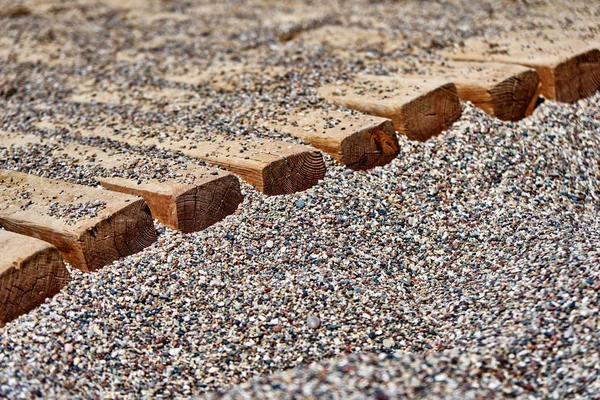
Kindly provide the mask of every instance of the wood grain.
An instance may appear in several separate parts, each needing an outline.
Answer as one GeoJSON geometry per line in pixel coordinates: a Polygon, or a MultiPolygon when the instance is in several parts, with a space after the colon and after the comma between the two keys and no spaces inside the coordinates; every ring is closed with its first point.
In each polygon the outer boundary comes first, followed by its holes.
{"type": "Polygon", "coordinates": [[[0,170],[0,226],[7,230],[41,239],[54,245],[60,252],[65,261],[84,272],[93,271],[122,257],[138,252],[156,240],[156,233],[150,211],[143,199],[120,193],[77,185],[13,171],[0,170]],[[105,204],[98,207],[97,215],[89,214],[78,215],[76,210],[94,202],[100,202],[105,204]],[[74,209],[73,212],[63,215],[56,211],[62,209],[74,209]]]}
{"type": "Polygon", "coordinates": [[[57,249],[53,246],[43,241],[4,230],[0,230],[0,251],[2,255],[0,259],[0,327],[12,320],[32,310],[57,293],[69,282],[70,276],[57,249]]]}
{"type": "Polygon", "coordinates": [[[339,162],[354,170],[364,170],[387,164],[397,156],[399,152],[398,140],[391,120],[384,118],[353,112],[318,110],[308,110],[290,114],[279,113],[271,119],[263,122],[264,126],[298,138],[331,155],[339,162]]]}
{"type": "Polygon", "coordinates": [[[543,33],[536,35],[531,34],[508,34],[502,37],[486,38],[473,38],[466,40],[463,47],[443,52],[442,54],[455,60],[468,61],[489,61],[522,65],[535,68],[539,75],[542,85],[542,94],[547,98],[563,102],[573,102],[592,95],[600,88],[600,46],[597,39],[588,39],[561,37],[554,33],[547,35],[543,33]]]}
{"type": "Polygon", "coordinates": [[[460,115],[460,104],[455,85],[448,82],[429,79],[422,79],[411,77],[396,77],[360,75],[351,81],[338,84],[327,85],[319,89],[319,94],[323,97],[337,105],[373,115],[391,119],[396,130],[410,139],[424,141],[440,133],[456,120],[460,115]]]}

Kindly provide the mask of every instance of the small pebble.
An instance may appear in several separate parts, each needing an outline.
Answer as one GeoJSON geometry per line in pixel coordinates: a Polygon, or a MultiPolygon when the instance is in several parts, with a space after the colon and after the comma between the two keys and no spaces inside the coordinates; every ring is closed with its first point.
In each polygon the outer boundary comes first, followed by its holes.
{"type": "Polygon", "coordinates": [[[319,318],[316,316],[312,315],[307,318],[307,324],[310,329],[317,329],[321,326],[321,322],[319,318]]]}

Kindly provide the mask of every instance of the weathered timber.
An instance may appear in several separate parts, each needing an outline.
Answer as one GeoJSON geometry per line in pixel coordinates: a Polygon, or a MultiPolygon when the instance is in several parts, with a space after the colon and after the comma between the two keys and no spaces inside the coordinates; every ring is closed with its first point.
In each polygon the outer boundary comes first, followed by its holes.
{"type": "Polygon", "coordinates": [[[337,105],[369,114],[391,119],[397,131],[410,139],[424,141],[440,133],[456,120],[461,115],[460,104],[455,85],[448,82],[429,79],[426,80],[412,77],[396,77],[360,75],[352,81],[338,85],[334,84],[324,86],[319,89],[320,95],[337,105]]]}
{"type": "Polygon", "coordinates": [[[376,29],[367,29],[359,27],[352,27],[337,25],[326,25],[318,28],[304,32],[297,37],[296,40],[311,45],[316,45],[324,47],[329,53],[344,57],[355,57],[368,52],[389,52],[406,45],[406,40],[390,36],[386,30],[376,29]]]}
{"type": "Polygon", "coordinates": [[[563,102],[573,102],[592,95],[600,88],[600,44],[597,39],[567,38],[549,37],[541,33],[535,36],[531,33],[525,35],[521,33],[494,38],[473,38],[466,40],[464,46],[451,50],[443,52],[444,55],[455,60],[468,61],[489,61],[528,66],[537,70],[542,84],[542,94],[547,98],[563,102]]]}
{"type": "Polygon", "coordinates": [[[396,48],[405,46],[408,42],[404,39],[386,37],[385,31],[353,27],[327,26],[308,32],[300,37],[307,43],[323,45],[332,53],[346,57],[362,56],[367,64],[374,63],[397,67],[410,72],[408,76],[454,83],[460,98],[470,101],[490,114],[504,120],[519,120],[532,111],[540,91],[539,76],[533,69],[521,66],[498,63],[447,63],[443,66],[431,65],[426,73],[422,68],[416,71],[404,61],[385,61],[378,57],[371,60],[367,55],[370,51],[390,51],[396,48]]]}
{"type": "Polygon", "coordinates": [[[461,99],[469,101],[487,113],[502,120],[509,121],[519,120],[531,114],[541,91],[541,85],[539,76],[535,69],[517,65],[497,63],[463,62],[447,62],[442,65],[434,65],[430,67],[432,78],[447,80],[455,84],[458,95],[461,99]]]}
{"type": "Polygon", "coordinates": [[[210,141],[194,140],[187,139],[181,140],[139,136],[129,133],[117,133],[110,129],[99,128],[92,131],[91,135],[107,138],[138,146],[153,146],[170,151],[178,151],[190,157],[203,160],[212,165],[218,165],[234,173],[266,195],[277,195],[294,193],[308,189],[318,183],[325,175],[326,167],[321,153],[308,146],[259,138],[248,138],[232,140],[227,140],[217,137],[210,141]]]}
{"type": "Polygon", "coordinates": [[[322,110],[308,110],[290,114],[278,113],[270,120],[263,122],[264,126],[298,138],[331,155],[339,162],[354,170],[364,170],[387,164],[397,156],[399,152],[398,140],[392,123],[389,119],[353,112],[332,111],[322,110]]]}
{"type": "Polygon", "coordinates": [[[57,293],[69,282],[70,276],[57,249],[49,243],[30,237],[21,235],[4,230],[0,230],[0,285],[0,328],[8,322],[32,310],[57,293]]]}
{"type": "Polygon", "coordinates": [[[41,239],[54,245],[60,252],[65,261],[84,272],[93,271],[122,257],[138,252],[156,240],[156,235],[150,210],[143,199],[125,194],[73,184],[8,170],[0,170],[0,226],[7,230],[41,239]]]}
{"type": "Polygon", "coordinates": [[[169,164],[165,160],[79,144],[45,140],[38,136],[13,134],[0,132],[0,147],[16,146],[20,147],[43,146],[44,154],[52,156],[56,161],[74,162],[100,174],[95,178],[101,185],[111,190],[143,197],[150,208],[153,217],[171,228],[180,230],[185,233],[199,231],[221,220],[234,212],[243,199],[238,179],[233,174],[214,168],[205,167],[189,163],[187,165],[169,164]],[[166,169],[169,175],[163,178],[147,177],[143,179],[133,179],[126,177],[125,171],[138,169],[143,166],[162,171],[166,169]]]}

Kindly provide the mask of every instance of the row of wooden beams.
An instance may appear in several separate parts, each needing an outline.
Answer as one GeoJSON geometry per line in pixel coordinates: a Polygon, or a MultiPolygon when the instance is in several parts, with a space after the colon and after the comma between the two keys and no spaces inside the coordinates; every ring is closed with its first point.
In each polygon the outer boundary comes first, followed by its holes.
{"type": "Polygon", "coordinates": [[[410,139],[424,141],[440,133],[456,120],[460,116],[461,110],[455,84],[445,81],[429,79],[359,75],[353,81],[327,85],[319,89],[320,95],[337,105],[369,114],[391,119],[396,130],[410,139]]]}
{"type": "Polygon", "coordinates": [[[101,170],[105,173],[95,179],[107,189],[142,197],[150,208],[153,217],[169,227],[187,233],[199,231],[221,220],[235,211],[243,200],[238,179],[230,173],[214,168],[203,167],[190,163],[183,165],[172,163],[167,164],[169,175],[166,179],[149,178],[143,179],[133,179],[124,177],[122,172],[139,167],[151,165],[159,168],[167,162],[164,160],[73,143],[43,140],[40,136],[0,132],[0,147],[17,147],[26,148],[33,145],[44,146],[44,154],[52,156],[56,160],[67,161],[67,157],[75,158],[77,163],[91,170],[101,170]]]}
{"type": "Polygon", "coordinates": [[[156,233],[150,211],[144,200],[130,195],[68,183],[13,171],[0,170],[0,226],[9,231],[41,239],[54,245],[60,252],[65,261],[84,272],[93,271],[116,260],[142,250],[156,240],[156,233]]]}
{"type": "Polygon", "coordinates": [[[507,35],[503,37],[483,38],[472,38],[465,41],[464,46],[442,53],[447,57],[455,60],[468,61],[490,61],[528,66],[537,70],[542,84],[542,94],[547,98],[563,102],[573,102],[592,95],[600,89],[600,43],[597,39],[569,38],[554,36],[529,36],[520,34],[518,35],[507,35]]]}
{"type": "MultiPolygon", "coordinates": [[[[470,61],[493,64],[475,67],[460,66],[463,71],[449,72],[443,67],[433,65],[431,71],[425,71],[421,68],[411,74],[427,79],[431,77],[452,82],[456,85],[459,96],[465,100],[485,106],[485,102],[481,102],[481,88],[490,91],[494,88],[498,93],[489,94],[495,98],[502,96],[505,102],[512,97],[519,99],[532,92],[529,87],[533,85],[535,79],[530,72],[527,77],[515,70],[512,74],[523,83],[511,91],[507,74],[510,70],[498,66],[503,64],[516,65],[536,69],[542,84],[540,91],[546,98],[564,102],[572,102],[591,95],[600,89],[600,43],[596,35],[585,31],[557,32],[550,29],[539,32],[522,32],[487,38],[476,37],[466,40],[460,48],[442,51],[441,55],[456,61],[470,61]],[[489,72],[495,70],[504,75],[503,81],[507,81],[504,87],[494,84],[487,79],[481,80],[482,74],[471,74],[475,68],[482,68],[489,72]]],[[[385,37],[381,31],[352,27],[326,26],[319,29],[304,33],[296,39],[305,43],[324,46],[333,54],[344,57],[355,57],[374,51],[390,52],[406,43],[403,39],[385,37]]],[[[515,120],[519,114],[525,116],[528,112],[518,113],[506,105],[503,111],[491,114],[507,120],[515,120]]],[[[379,63],[390,64],[385,58],[376,57],[375,62],[379,63]]],[[[518,104],[514,109],[522,108],[523,100],[517,100],[518,104]]],[[[367,63],[371,57],[363,57],[367,63]]],[[[489,106],[484,111],[492,112],[489,106]]],[[[407,64],[399,67],[406,68],[407,64]]]]}
{"type": "Polygon", "coordinates": [[[70,276],[57,249],[48,243],[31,237],[21,235],[4,230],[0,230],[0,279],[0,328],[8,322],[30,311],[41,304],[47,299],[58,293],[70,280],[70,276]]]}
{"type": "MultiPolygon", "coordinates": [[[[102,137],[136,146],[154,146],[165,151],[179,151],[186,156],[204,161],[212,165],[220,166],[234,173],[266,195],[279,195],[293,193],[309,189],[325,177],[326,167],[321,153],[309,146],[261,138],[225,139],[215,135],[212,140],[179,139],[174,137],[146,136],[139,130],[133,128],[124,133],[105,126],[99,126],[93,129],[79,131],[82,135],[102,137]]],[[[49,120],[37,125],[41,128],[69,128],[68,121],[49,120]]]]}

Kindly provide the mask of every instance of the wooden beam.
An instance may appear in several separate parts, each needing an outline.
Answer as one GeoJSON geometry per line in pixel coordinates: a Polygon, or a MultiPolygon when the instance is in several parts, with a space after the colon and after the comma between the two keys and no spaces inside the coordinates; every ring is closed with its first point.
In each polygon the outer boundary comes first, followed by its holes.
{"type": "Polygon", "coordinates": [[[54,245],[60,252],[64,260],[73,266],[85,272],[95,270],[122,257],[138,252],[156,240],[156,234],[149,208],[142,199],[125,194],[77,185],[13,171],[0,170],[0,226],[7,230],[44,240],[54,245]]]}
{"type": "Polygon", "coordinates": [[[531,114],[541,91],[541,85],[538,73],[533,69],[524,66],[498,63],[462,62],[447,62],[442,65],[437,64],[430,66],[430,74],[419,74],[420,77],[427,79],[428,76],[449,81],[455,84],[458,95],[463,100],[472,102],[475,106],[480,108],[487,113],[504,121],[517,121],[531,114]]]}
{"type": "Polygon", "coordinates": [[[206,141],[137,136],[132,130],[127,133],[116,133],[111,128],[100,127],[88,133],[92,135],[122,142],[137,146],[155,146],[161,149],[171,151],[178,151],[190,157],[203,160],[210,164],[220,166],[238,175],[245,181],[267,195],[277,195],[294,193],[308,189],[318,183],[325,175],[326,167],[321,153],[308,146],[285,142],[260,138],[248,138],[232,140],[226,140],[220,137],[216,137],[211,141],[206,141]]]}
{"type": "Polygon", "coordinates": [[[360,75],[350,83],[327,85],[319,89],[320,95],[337,105],[369,114],[391,119],[396,130],[410,139],[424,141],[440,133],[456,120],[461,115],[460,104],[455,85],[446,81],[426,80],[417,78],[360,75]]]}
{"type": "MultiPolygon", "coordinates": [[[[230,92],[244,88],[255,91],[262,90],[274,87],[280,83],[279,77],[284,77],[288,71],[282,67],[272,66],[266,67],[260,65],[258,60],[254,62],[226,61],[211,64],[204,67],[186,67],[186,72],[180,73],[170,71],[167,73],[163,74],[163,79],[173,82],[191,85],[207,85],[212,88],[224,92],[230,92]]],[[[198,103],[205,106],[209,102],[207,99],[199,99],[198,103]]]]}
{"type": "Polygon", "coordinates": [[[404,39],[391,36],[389,30],[383,29],[367,29],[359,27],[344,26],[338,25],[325,25],[315,29],[303,32],[294,39],[305,44],[321,46],[331,54],[343,57],[355,57],[368,52],[384,53],[393,51],[406,45],[407,41],[404,39]]]}
{"type": "Polygon", "coordinates": [[[187,176],[193,180],[192,184],[153,180],[147,181],[140,184],[131,179],[118,177],[106,178],[97,178],[101,185],[108,189],[143,197],[150,209],[154,218],[168,226],[186,233],[200,231],[220,221],[229,215],[233,214],[243,200],[238,179],[232,174],[221,172],[214,176],[198,171],[190,171],[187,176]]]}
{"type": "Polygon", "coordinates": [[[214,168],[204,167],[193,164],[181,165],[160,159],[78,144],[44,140],[40,136],[12,134],[0,132],[0,147],[28,147],[33,145],[44,146],[44,153],[51,156],[58,161],[68,161],[67,157],[77,158],[77,163],[98,174],[95,180],[108,189],[137,196],[143,197],[150,208],[152,216],[169,227],[187,233],[201,230],[221,220],[234,212],[243,200],[238,179],[233,174],[214,168]],[[124,176],[123,172],[132,169],[137,169],[148,165],[168,170],[168,178],[162,179],[153,178],[133,179],[124,176]]]}
{"type": "Polygon", "coordinates": [[[273,118],[262,123],[266,127],[296,137],[331,155],[339,162],[354,170],[364,170],[387,164],[399,154],[399,145],[393,124],[389,119],[353,112],[332,111],[321,110],[308,110],[290,114],[286,113],[276,113],[273,118]]]}
{"type": "Polygon", "coordinates": [[[57,249],[48,243],[37,239],[2,230],[0,230],[0,283],[0,328],[8,322],[32,310],[57,293],[69,282],[70,276],[57,249]]]}
{"type": "Polygon", "coordinates": [[[524,35],[520,32],[517,34],[494,38],[473,38],[466,40],[463,47],[443,52],[442,54],[454,60],[467,61],[489,61],[528,66],[537,70],[542,84],[542,94],[547,98],[563,102],[573,102],[592,95],[600,88],[600,46],[597,40],[588,40],[573,38],[558,38],[545,36],[542,31],[538,36],[524,35]]]}

